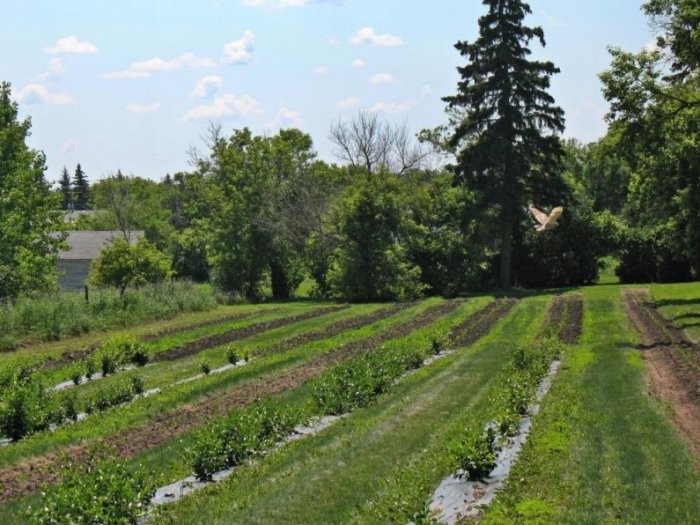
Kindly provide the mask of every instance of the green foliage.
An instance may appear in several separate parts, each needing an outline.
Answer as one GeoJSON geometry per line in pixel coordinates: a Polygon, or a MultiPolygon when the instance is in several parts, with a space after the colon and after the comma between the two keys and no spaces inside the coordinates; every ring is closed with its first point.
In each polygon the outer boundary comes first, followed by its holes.
{"type": "Polygon", "coordinates": [[[498,446],[496,442],[496,432],[490,427],[483,431],[471,429],[466,431],[464,437],[454,446],[453,450],[457,464],[467,478],[471,480],[481,480],[488,476],[496,465],[496,455],[498,451],[498,446]]]}
{"type": "MultiPolygon", "coordinates": [[[[545,233],[537,232],[530,226],[516,244],[518,248],[516,253],[514,277],[515,281],[528,288],[577,286],[597,282],[604,256],[615,251],[619,242],[620,233],[623,228],[618,219],[608,212],[594,213],[582,206],[578,208],[565,207],[565,212],[559,220],[560,226],[556,229],[545,233]]],[[[530,225],[533,221],[528,217],[530,225]]]]}
{"type": "Polygon", "coordinates": [[[122,296],[108,288],[91,292],[89,304],[85,302],[81,294],[67,292],[40,298],[20,298],[16,301],[0,308],[0,327],[8,334],[14,334],[16,338],[25,337],[44,339],[50,335],[45,331],[46,319],[52,319],[52,323],[60,325],[60,338],[75,333],[78,329],[82,332],[104,329],[116,326],[129,326],[146,320],[167,318],[181,312],[198,311],[206,311],[216,306],[215,298],[210,290],[184,282],[145,286],[137,290],[129,290],[122,296]]]}
{"type": "Polygon", "coordinates": [[[493,234],[501,238],[500,287],[509,288],[511,284],[511,237],[517,224],[517,211],[533,200],[547,200],[563,193],[559,177],[562,148],[557,134],[564,129],[563,110],[554,105],[554,100],[547,91],[550,86],[550,77],[559,71],[552,62],[528,60],[530,40],[537,39],[544,47],[544,35],[541,28],[522,25],[525,15],[532,13],[529,5],[520,0],[484,0],[489,11],[479,19],[479,36],[471,42],[458,42],[455,46],[468,63],[458,69],[460,76],[456,95],[444,97],[450,117],[448,137],[442,138],[446,127],[432,133],[433,139],[458,157],[454,168],[456,180],[475,192],[485,213],[495,215],[493,234]]]}
{"type": "Polygon", "coordinates": [[[50,186],[43,176],[46,168],[44,154],[28,148],[26,141],[30,133],[31,120],[18,121],[18,104],[12,100],[10,84],[4,81],[0,85],[0,204],[0,300],[14,299],[23,293],[30,294],[55,289],[57,285],[57,272],[56,268],[57,252],[63,241],[65,228],[60,209],[60,196],[50,191],[50,186]]]}
{"type": "Polygon", "coordinates": [[[405,236],[405,211],[399,198],[400,188],[398,179],[388,174],[381,174],[368,178],[360,178],[349,189],[340,206],[338,219],[341,241],[332,258],[333,264],[328,274],[331,296],[352,301],[362,301],[408,299],[418,297],[425,287],[420,281],[420,269],[410,261],[403,241],[405,236]]]}
{"type": "Polygon", "coordinates": [[[217,420],[198,431],[192,445],[185,450],[185,460],[190,465],[198,479],[204,480],[211,479],[212,474],[220,470],[238,465],[250,457],[264,452],[293,430],[296,421],[291,415],[270,403],[260,403],[244,409],[235,411],[229,416],[217,420]]]}
{"type": "Polygon", "coordinates": [[[620,262],[615,272],[622,283],[661,282],[677,282],[693,280],[691,262],[682,251],[677,249],[673,242],[673,234],[669,235],[661,229],[645,229],[631,228],[626,230],[621,243],[619,256],[620,262]]]}
{"type": "Polygon", "coordinates": [[[0,401],[0,432],[12,440],[18,440],[25,436],[46,428],[50,422],[52,405],[50,401],[51,396],[41,381],[35,380],[31,376],[25,378],[18,374],[11,379],[11,383],[3,389],[0,401]]]}
{"type": "Polygon", "coordinates": [[[139,240],[137,244],[133,245],[122,239],[116,239],[111,246],[102,250],[100,257],[92,262],[89,279],[91,283],[98,285],[114,286],[119,289],[122,296],[128,286],[138,287],[150,283],[160,283],[171,277],[172,272],[168,258],[162,253],[143,240],[139,240]]]}
{"type": "Polygon", "coordinates": [[[85,412],[91,414],[96,411],[104,411],[112,407],[131,401],[138,395],[142,393],[144,388],[142,380],[136,376],[129,376],[117,382],[112,383],[108,385],[102,385],[85,401],[85,412]]]}
{"type": "Polygon", "coordinates": [[[128,363],[132,363],[143,367],[148,361],[149,357],[143,344],[138,337],[131,335],[118,335],[111,337],[105,341],[101,348],[100,353],[104,353],[111,356],[117,366],[122,366],[128,363]]]}
{"type": "Polygon", "coordinates": [[[229,346],[226,350],[226,358],[229,363],[233,365],[237,363],[239,358],[238,354],[233,346],[229,346]]]}
{"type": "Polygon", "coordinates": [[[211,370],[211,366],[210,365],[207,361],[203,360],[200,363],[200,369],[202,373],[206,375],[210,374],[211,370]]]}
{"type": "MultiPolygon", "coordinates": [[[[700,271],[700,154],[700,105],[697,100],[700,93],[700,75],[698,67],[698,25],[700,15],[694,3],[683,0],[649,0],[642,6],[661,32],[657,40],[658,48],[632,53],[615,48],[611,49],[612,61],[610,68],[600,74],[604,95],[610,103],[609,119],[611,131],[618,139],[618,155],[624,158],[632,170],[625,213],[632,227],[664,231],[664,243],[668,243],[677,256],[688,260],[696,277],[700,271]]],[[[635,273],[633,263],[629,273],[644,274],[643,270],[635,273]]]]}
{"type": "Polygon", "coordinates": [[[63,470],[65,480],[52,490],[46,492],[36,509],[29,509],[27,514],[32,523],[45,524],[67,523],[82,524],[133,524],[144,513],[156,486],[156,481],[143,467],[131,468],[125,462],[112,458],[106,458],[93,454],[86,465],[67,464],[63,470]]]}
{"type": "Polygon", "coordinates": [[[90,186],[87,177],[79,164],[77,164],[73,179],[71,188],[73,201],[72,202],[75,210],[86,210],[90,209],[90,186]]]}

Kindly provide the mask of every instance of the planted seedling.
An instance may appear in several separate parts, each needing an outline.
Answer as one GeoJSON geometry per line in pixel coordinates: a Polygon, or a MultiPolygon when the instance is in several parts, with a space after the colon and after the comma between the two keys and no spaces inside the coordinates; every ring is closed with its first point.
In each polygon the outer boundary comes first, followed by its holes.
{"type": "Polygon", "coordinates": [[[235,365],[237,362],[239,358],[237,353],[233,347],[229,346],[227,349],[226,354],[227,359],[230,364],[235,365]]]}
{"type": "Polygon", "coordinates": [[[200,368],[203,374],[207,375],[211,372],[211,368],[208,362],[206,361],[202,361],[200,364],[200,368]]]}

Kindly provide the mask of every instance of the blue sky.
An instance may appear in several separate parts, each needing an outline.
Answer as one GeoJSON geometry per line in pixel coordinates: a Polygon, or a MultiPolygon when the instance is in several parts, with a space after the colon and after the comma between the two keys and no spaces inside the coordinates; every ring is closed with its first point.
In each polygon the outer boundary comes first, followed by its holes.
{"type": "MultiPolygon", "coordinates": [[[[61,2],[32,0],[0,0],[0,80],[10,81],[22,115],[32,116],[31,146],[46,152],[49,180],[57,180],[64,165],[72,172],[79,161],[91,182],[117,171],[158,180],[166,174],[189,169],[189,149],[206,150],[203,140],[210,122],[221,122],[224,133],[247,126],[259,134],[273,134],[281,127],[297,127],[311,134],[321,158],[335,161],[327,136],[332,120],[352,117],[360,108],[375,111],[390,123],[406,123],[411,133],[446,122],[442,97],[454,93],[458,78],[455,68],[463,61],[452,45],[458,40],[474,40],[478,21],[485,9],[480,0],[120,0],[66,0],[61,2]]],[[[641,0],[530,0],[533,14],[525,22],[544,27],[547,48],[532,44],[534,57],[552,60],[562,71],[553,80],[551,92],[567,114],[567,136],[590,142],[605,133],[603,118],[606,108],[596,75],[609,65],[607,45],[637,50],[655,39],[640,9],[641,0]]]]}

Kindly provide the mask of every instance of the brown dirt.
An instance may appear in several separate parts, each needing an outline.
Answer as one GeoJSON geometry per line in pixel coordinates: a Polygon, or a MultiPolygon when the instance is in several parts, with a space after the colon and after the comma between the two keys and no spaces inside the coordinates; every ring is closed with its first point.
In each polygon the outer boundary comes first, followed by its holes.
{"type": "Polygon", "coordinates": [[[141,337],[141,341],[148,342],[153,341],[174,334],[214,325],[227,323],[265,314],[279,311],[279,308],[273,308],[269,309],[262,309],[249,312],[236,314],[185,325],[181,325],[175,326],[148,334],[141,337]]]}
{"type": "MultiPolygon", "coordinates": [[[[385,341],[407,335],[450,313],[460,306],[460,301],[448,301],[429,308],[410,320],[393,325],[386,330],[369,338],[353,341],[335,350],[317,357],[307,362],[272,376],[265,377],[223,392],[213,394],[199,401],[180,407],[176,410],[161,415],[139,427],[126,429],[96,441],[111,448],[120,458],[130,458],[178,437],[209,421],[216,416],[227,414],[233,409],[245,406],[263,398],[275,395],[300,385],[332,366],[381,345],[385,341]]],[[[0,502],[30,494],[41,488],[59,481],[60,475],[58,468],[67,459],[78,465],[87,460],[91,450],[95,445],[95,441],[69,447],[59,451],[31,458],[19,464],[0,470],[0,502]]]]}
{"type": "Polygon", "coordinates": [[[566,344],[578,344],[582,333],[583,304],[583,297],[579,294],[556,295],[550,305],[546,316],[543,333],[550,333],[562,342],[566,344]]]}
{"type": "Polygon", "coordinates": [[[239,328],[223,333],[204,337],[200,339],[158,353],[152,356],[151,362],[159,362],[169,360],[175,360],[201,352],[201,351],[245,338],[270,330],[301,321],[317,317],[348,308],[348,306],[331,306],[317,309],[292,316],[276,319],[239,328]]]}
{"type": "Polygon", "coordinates": [[[650,391],[657,397],[669,403],[673,410],[672,420],[680,434],[687,440],[695,457],[696,464],[700,465],[700,369],[697,365],[700,361],[700,345],[695,345],[683,332],[672,325],[650,302],[648,289],[628,289],[623,292],[623,303],[626,314],[642,337],[642,343],[639,347],[645,360],[650,391]]]}
{"type": "Polygon", "coordinates": [[[345,331],[357,329],[387,318],[410,306],[413,303],[400,303],[366,314],[352,317],[347,319],[343,319],[329,325],[322,330],[302,334],[288,338],[271,347],[262,349],[256,352],[255,355],[262,356],[282,352],[300,345],[329,338],[339,334],[345,331]]]}
{"type": "Polygon", "coordinates": [[[466,347],[472,344],[489,332],[495,325],[502,318],[518,303],[518,299],[512,298],[500,298],[488,304],[482,309],[469,316],[465,321],[457,326],[450,332],[449,339],[449,344],[453,346],[466,347]]]}

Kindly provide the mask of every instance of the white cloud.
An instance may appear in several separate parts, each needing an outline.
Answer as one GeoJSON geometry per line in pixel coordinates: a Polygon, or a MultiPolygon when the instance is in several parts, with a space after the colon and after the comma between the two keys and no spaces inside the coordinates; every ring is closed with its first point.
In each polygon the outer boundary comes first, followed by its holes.
{"type": "Polygon", "coordinates": [[[607,107],[602,101],[589,98],[585,98],[575,102],[571,107],[566,108],[567,126],[565,136],[576,138],[584,142],[592,142],[605,135],[607,128],[605,121],[605,116],[607,112],[607,107]]]}
{"type": "Polygon", "coordinates": [[[217,119],[217,118],[243,116],[244,117],[262,114],[263,110],[259,103],[254,99],[248,95],[239,96],[234,94],[224,94],[219,96],[209,105],[200,105],[190,110],[184,118],[186,120],[217,119]]]}
{"type": "Polygon", "coordinates": [[[304,123],[300,112],[287,108],[281,108],[277,113],[275,120],[270,125],[271,128],[277,129],[282,128],[299,127],[304,123]]]}
{"type": "Polygon", "coordinates": [[[387,73],[379,73],[372,76],[368,81],[373,84],[382,84],[391,83],[395,82],[395,78],[391,74],[387,73]]]}
{"type": "Polygon", "coordinates": [[[358,58],[352,61],[351,64],[353,67],[360,68],[364,67],[366,64],[367,63],[363,60],[358,58]]]}
{"type": "Polygon", "coordinates": [[[198,81],[190,95],[192,98],[210,98],[220,89],[223,84],[223,79],[217,75],[209,75],[198,81]]]}
{"type": "Polygon", "coordinates": [[[556,17],[548,12],[544,10],[540,10],[539,13],[548,23],[551,27],[556,28],[563,28],[567,26],[566,22],[561,19],[556,17]]]}
{"type": "Polygon", "coordinates": [[[47,71],[44,72],[38,76],[38,80],[47,80],[63,74],[64,70],[61,58],[59,56],[50,58],[47,71]]]}
{"type": "Polygon", "coordinates": [[[403,101],[393,102],[379,101],[369,108],[369,111],[374,112],[382,112],[390,114],[398,114],[407,112],[414,108],[423,98],[432,92],[431,86],[426,84],[421,89],[420,93],[415,97],[403,101]]]}
{"type": "Polygon", "coordinates": [[[120,79],[130,79],[151,77],[154,72],[163,71],[172,71],[184,68],[214,67],[215,63],[211,58],[197,57],[192,52],[186,52],[178,57],[168,60],[157,57],[143,61],[132,63],[127,70],[114,72],[101,75],[101,78],[109,80],[120,79]]]}
{"type": "Polygon", "coordinates": [[[335,46],[340,44],[340,40],[337,37],[331,36],[327,38],[327,43],[332,46],[335,46]]]}
{"type": "Polygon", "coordinates": [[[253,48],[254,34],[251,30],[246,30],[241,38],[225,44],[224,49],[224,56],[223,61],[228,64],[246,64],[252,62],[252,54],[253,48]]]}
{"type": "Polygon", "coordinates": [[[80,149],[80,145],[77,141],[73,139],[69,139],[60,146],[59,151],[64,154],[67,154],[79,151],[80,149]]]}
{"type": "Polygon", "coordinates": [[[358,107],[361,103],[361,99],[356,96],[351,96],[337,102],[336,105],[339,109],[345,109],[353,107],[358,107]]]}
{"type": "Polygon", "coordinates": [[[86,41],[80,42],[76,36],[72,35],[67,37],[59,39],[56,44],[45,48],[45,52],[51,54],[90,54],[98,52],[98,48],[90,42],[86,41]]]}
{"type": "Polygon", "coordinates": [[[356,34],[351,37],[350,40],[353,44],[360,44],[369,43],[380,46],[397,46],[403,44],[403,40],[398,36],[387,34],[378,35],[372,27],[365,27],[358,30],[356,34]]]}
{"type": "Polygon", "coordinates": [[[42,84],[33,83],[26,86],[17,93],[18,100],[27,104],[38,104],[45,103],[53,105],[70,105],[75,103],[74,97],[68,94],[55,94],[48,91],[47,87],[42,84]]]}
{"type": "Polygon", "coordinates": [[[328,67],[324,66],[320,66],[313,69],[312,72],[317,75],[327,75],[330,71],[328,67]]]}
{"type": "Polygon", "coordinates": [[[126,105],[125,108],[129,111],[135,113],[151,113],[157,111],[161,106],[160,102],[155,102],[155,103],[144,105],[132,103],[126,105]]]}

